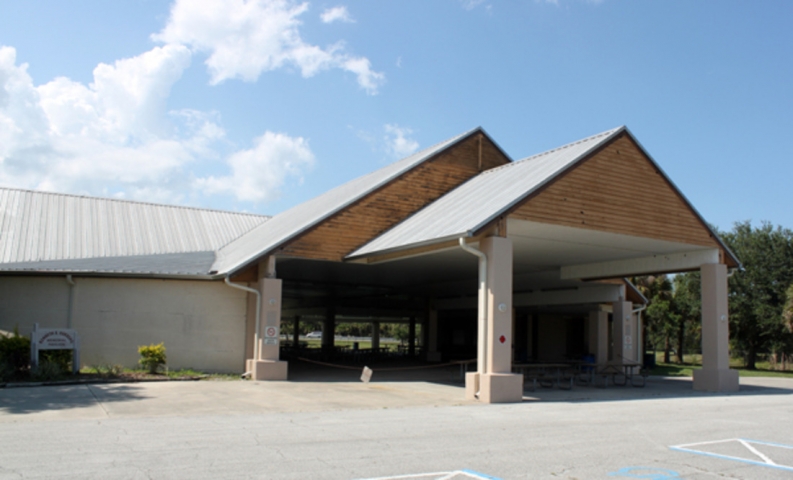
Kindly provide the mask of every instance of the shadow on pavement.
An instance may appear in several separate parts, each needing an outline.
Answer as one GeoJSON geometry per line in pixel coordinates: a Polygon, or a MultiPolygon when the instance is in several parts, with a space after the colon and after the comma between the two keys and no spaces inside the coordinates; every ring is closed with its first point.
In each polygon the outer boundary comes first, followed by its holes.
{"type": "Polygon", "coordinates": [[[0,413],[11,414],[25,414],[72,409],[86,408],[100,406],[101,403],[134,401],[148,398],[142,394],[141,387],[131,384],[104,384],[100,386],[89,385],[47,386],[8,388],[0,390],[0,413]]]}
{"type": "MultiPolygon", "coordinates": [[[[373,372],[370,383],[389,382],[427,382],[448,385],[463,385],[464,379],[461,375],[461,369],[459,365],[448,365],[440,366],[412,361],[399,362],[375,363],[367,365],[373,372]]],[[[289,360],[289,381],[300,382],[326,382],[330,383],[343,382],[360,382],[364,366],[353,366],[341,365],[335,366],[321,365],[298,360],[289,360]]]]}
{"type": "Polygon", "coordinates": [[[524,402],[600,402],[623,401],[666,398],[685,398],[731,396],[774,395],[793,395],[793,380],[785,379],[756,377],[742,378],[739,392],[723,393],[695,391],[690,377],[648,377],[645,387],[634,387],[629,384],[625,386],[609,385],[605,387],[585,386],[575,386],[571,389],[549,388],[538,387],[533,390],[524,390],[524,402]]]}

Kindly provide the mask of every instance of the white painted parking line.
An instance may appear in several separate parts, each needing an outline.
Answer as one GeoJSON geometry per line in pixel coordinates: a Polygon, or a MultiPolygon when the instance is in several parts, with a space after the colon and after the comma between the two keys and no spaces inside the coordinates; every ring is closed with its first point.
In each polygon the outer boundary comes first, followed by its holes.
{"type": "Polygon", "coordinates": [[[706,456],[784,470],[793,472],[793,455],[793,446],[784,444],[737,438],[728,439],[670,446],[670,449],[683,452],[706,456]],[[779,458],[780,452],[788,453],[783,458],[779,458]],[[726,449],[730,454],[725,453],[726,449]]]}
{"type": "Polygon", "coordinates": [[[500,480],[500,479],[470,470],[465,469],[453,471],[412,474],[391,476],[362,479],[359,480],[462,480],[466,479],[483,480],[500,480]]]}

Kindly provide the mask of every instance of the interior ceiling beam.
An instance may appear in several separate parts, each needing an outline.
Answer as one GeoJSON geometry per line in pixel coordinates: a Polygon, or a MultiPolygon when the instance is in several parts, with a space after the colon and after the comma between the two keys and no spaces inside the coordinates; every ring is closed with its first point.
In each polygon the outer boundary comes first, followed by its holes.
{"type": "Polygon", "coordinates": [[[565,280],[579,280],[609,278],[689,271],[699,269],[701,265],[709,263],[720,263],[720,253],[718,249],[703,249],[688,252],[665,254],[660,254],[631,259],[566,266],[561,267],[560,279],[565,280]]]}
{"type": "MultiPolygon", "coordinates": [[[[334,310],[336,317],[349,317],[358,318],[362,321],[384,319],[391,319],[396,323],[405,318],[416,317],[422,317],[424,312],[416,310],[395,310],[372,308],[338,307],[334,310]]],[[[306,317],[315,317],[324,318],[327,313],[327,308],[284,308],[282,311],[282,318],[289,318],[297,316],[306,317]]],[[[345,321],[340,318],[339,321],[345,321]]]]}
{"type": "MultiPolygon", "coordinates": [[[[529,292],[514,293],[512,302],[514,307],[541,306],[574,305],[607,303],[616,302],[625,297],[624,285],[610,284],[592,284],[584,286],[546,291],[541,290],[529,292]]],[[[469,297],[451,298],[435,300],[434,305],[438,310],[460,309],[467,308],[476,308],[478,300],[474,295],[469,297]]]]}

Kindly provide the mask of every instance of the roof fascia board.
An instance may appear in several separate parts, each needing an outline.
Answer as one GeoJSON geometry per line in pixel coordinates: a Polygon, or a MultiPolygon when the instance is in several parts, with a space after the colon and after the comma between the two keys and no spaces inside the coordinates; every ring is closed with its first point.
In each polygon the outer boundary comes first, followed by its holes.
{"type": "Polygon", "coordinates": [[[259,262],[262,257],[273,254],[277,255],[277,251],[282,248],[288,243],[298,240],[317,228],[323,223],[329,219],[354,206],[392,184],[403,176],[416,168],[429,162],[477,134],[482,134],[492,143],[493,143],[509,162],[513,161],[480,126],[473,129],[456,139],[451,143],[410,168],[404,171],[399,175],[393,178],[353,200],[347,202],[335,210],[323,216],[310,225],[307,225],[302,229],[285,239],[275,246],[252,257],[248,261],[227,269],[221,273],[225,276],[231,276],[259,262]]]}
{"type": "Polygon", "coordinates": [[[466,238],[466,243],[476,243],[481,239],[472,237],[467,231],[463,233],[452,235],[440,238],[417,243],[412,245],[408,248],[404,248],[398,247],[384,250],[373,253],[346,257],[345,261],[351,263],[356,263],[377,264],[435,253],[458,248],[458,240],[461,236],[466,238]],[[437,246],[437,248],[431,249],[426,249],[433,246],[437,246]],[[453,243],[453,245],[444,245],[453,243]]]}
{"type": "Polygon", "coordinates": [[[223,280],[223,275],[179,274],[159,274],[119,272],[86,271],[74,270],[0,270],[0,276],[17,277],[15,276],[26,277],[34,276],[41,277],[62,277],[66,275],[71,275],[75,278],[114,278],[137,279],[157,279],[180,280],[199,280],[206,281],[223,280]]]}

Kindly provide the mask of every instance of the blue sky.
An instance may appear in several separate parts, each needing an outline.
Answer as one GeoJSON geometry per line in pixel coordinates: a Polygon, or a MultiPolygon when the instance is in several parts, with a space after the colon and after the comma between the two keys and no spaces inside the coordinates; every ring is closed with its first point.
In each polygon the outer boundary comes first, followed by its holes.
{"type": "Polygon", "coordinates": [[[0,1],[0,185],[273,214],[415,151],[480,125],[516,160],[625,123],[707,220],[725,230],[739,220],[768,221],[793,229],[791,201],[793,102],[793,2],[571,0],[507,2],[456,0],[380,2],[364,1],[136,1],[0,1]]]}

